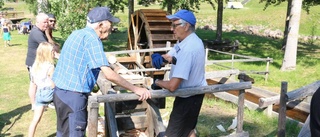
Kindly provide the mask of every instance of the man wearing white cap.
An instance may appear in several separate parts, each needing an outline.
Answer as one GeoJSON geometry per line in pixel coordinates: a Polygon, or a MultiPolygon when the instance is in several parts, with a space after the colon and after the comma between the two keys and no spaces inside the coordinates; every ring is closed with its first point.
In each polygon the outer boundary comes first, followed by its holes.
{"type": "MultiPolygon", "coordinates": [[[[173,15],[166,16],[172,23],[171,29],[178,40],[178,42],[167,54],[163,55],[157,54],[158,53],[152,55],[152,63],[155,68],[160,69],[163,64],[163,59],[170,63],[172,63],[169,77],[170,79],[169,81],[157,80],[155,82],[156,85],[169,90],[170,92],[174,92],[176,89],[191,88],[203,86],[206,86],[207,84],[205,77],[205,52],[203,43],[201,39],[194,33],[195,29],[196,19],[194,15],[191,11],[187,10],[180,10],[173,15]]],[[[165,133],[166,137],[196,137],[195,129],[197,122],[198,117],[202,104],[204,94],[198,94],[200,95],[186,96],[177,96],[175,99],[170,117],[168,126],[165,133]]]]}
{"type": "Polygon", "coordinates": [[[73,32],[68,38],[64,44],[53,76],[53,80],[56,86],[54,90],[54,94],[53,99],[57,115],[57,137],[81,137],[85,136],[85,131],[87,124],[87,110],[88,96],[96,83],[100,71],[104,74],[107,79],[135,93],[140,97],[139,100],[145,100],[151,98],[150,92],[145,88],[138,87],[131,84],[116,73],[109,67],[109,63],[103,50],[103,45],[101,41],[108,38],[112,28],[112,23],[116,23],[120,21],[118,18],[113,17],[107,7],[97,7],[88,12],[87,19],[87,27],[73,32]]]}

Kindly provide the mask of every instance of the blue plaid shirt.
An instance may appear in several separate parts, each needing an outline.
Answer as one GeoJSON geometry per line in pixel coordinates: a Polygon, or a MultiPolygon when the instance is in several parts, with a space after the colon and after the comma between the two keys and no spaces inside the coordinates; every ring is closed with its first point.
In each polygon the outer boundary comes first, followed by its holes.
{"type": "Polygon", "coordinates": [[[106,56],[103,50],[103,45],[100,39],[92,28],[86,27],[86,28],[79,30],[74,31],[68,38],[64,44],[56,67],[53,76],[53,80],[56,86],[62,89],[79,92],[88,93],[92,90],[97,80],[101,66],[109,66],[106,56]]]}

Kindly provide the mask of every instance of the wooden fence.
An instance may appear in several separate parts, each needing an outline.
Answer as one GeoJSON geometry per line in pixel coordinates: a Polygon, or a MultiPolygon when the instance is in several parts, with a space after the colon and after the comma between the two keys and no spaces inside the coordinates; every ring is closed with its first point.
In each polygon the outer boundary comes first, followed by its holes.
{"type": "MultiPolygon", "coordinates": [[[[293,101],[298,100],[302,100],[308,97],[308,96],[312,96],[316,90],[320,87],[320,81],[316,81],[316,82],[310,84],[295,90],[288,92],[287,91],[287,82],[282,82],[281,85],[281,94],[276,96],[265,98],[260,98],[259,103],[260,108],[271,107],[272,109],[272,105],[277,105],[279,104],[280,109],[279,107],[278,126],[278,136],[281,137],[285,136],[285,132],[286,114],[286,109],[288,104],[293,101]]],[[[298,137],[303,136],[310,136],[309,128],[309,124],[308,119],[307,119],[298,137]]],[[[306,108],[309,113],[309,106],[305,106],[305,110],[306,108]]]]}
{"type": "Polygon", "coordinates": [[[232,56],[231,57],[231,59],[223,60],[210,60],[206,59],[206,65],[214,64],[225,68],[232,69],[230,70],[235,69],[234,67],[234,63],[239,62],[256,62],[265,61],[266,63],[266,70],[264,71],[259,71],[255,70],[243,71],[239,73],[244,73],[248,74],[251,73],[256,74],[260,74],[265,75],[265,81],[267,81],[269,73],[269,66],[273,61],[273,59],[268,57],[269,58],[260,58],[249,56],[242,55],[226,52],[221,51],[207,48],[206,51],[206,56],[207,58],[210,51],[232,56]],[[231,63],[231,64],[230,68],[229,66],[221,65],[221,63],[231,63]],[[244,59],[235,59],[235,57],[239,57],[244,59]]]}
{"type": "MultiPolygon", "coordinates": [[[[152,90],[151,92],[152,98],[158,98],[169,97],[194,95],[198,94],[211,93],[223,92],[231,90],[239,90],[238,108],[237,119],[237,127],[236,131],[237,135],[248,135],[249,133],[243,131],[243,121],[244,99],[245,89],[250,89],[252,85],[251,82],[246,82],[241,79],[246,76],[244,73],[239,75],[240,82],[236,83],[223,84],[206,86],[194,88],[181,89],[177,90],[173,93],[166,90],[152,90]]],[[[110,102],[124,101],[133,100],[138,100],[138,95],[131,93],[123,93],[119,94],[109,94],[94,96],[89,96],[88,106],[89,110],[88,123],[88,137],[96,137],[97,135],[99,103],[104,103],[108,106],[110,102]]],[[[162,119],[158,110],[153,104],[152,102],[148,101],[147,102],[149,105],[150,110],[155,116],[151,122],[154,129],[156,135],[162,137],[164,133],[165,129],[162,123],[162,119]]],[[[115,118],[115,114],[112,109],[105,110],[106,119],[112,120],[105,126],[108,126],[107,136],[112,137],[117,137],[117,124],[115,118]]]]}

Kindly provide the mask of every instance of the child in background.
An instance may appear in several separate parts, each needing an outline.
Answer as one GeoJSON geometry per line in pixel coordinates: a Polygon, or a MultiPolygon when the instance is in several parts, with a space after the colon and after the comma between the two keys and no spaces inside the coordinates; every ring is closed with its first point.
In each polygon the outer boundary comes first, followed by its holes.
{"type": "Polygon", "coordinates": [[[37,88],[35,101],[34,116],[29,127],[29,131],[28,135],[29,137],[33,137],[35,133],[36,129],[37,126],[40,121],[46,106],[53,100],[53,92],[54,84],[51,78],[54,71],[54,57],[56,53],[54,49],[54,45],[51,44],[47,42],[44,42],[40,43],[36,53],[36,58],[31,70],[31,79],[36,85],[36,90],[37,88]]]}
{"type": "Polygon", "coordinates": [[[5,47],[10,46],[11,35],[10,32],[10,28],[9,28],[7,23],[4,23],[2,27],[3,36],[4,42],[5,47]]]}

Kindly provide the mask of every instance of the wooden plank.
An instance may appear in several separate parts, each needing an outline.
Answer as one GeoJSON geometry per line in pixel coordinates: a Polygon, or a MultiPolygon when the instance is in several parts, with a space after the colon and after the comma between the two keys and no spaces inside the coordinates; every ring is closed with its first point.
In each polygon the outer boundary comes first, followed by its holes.
{"type": "Polygon", "coordinates": [[[134,53],[149,52],[153,52],[157,51],[155,52],[164,51],[168,51],[172,48],[171,47],[167,48],[167,47],[165,48],[150,49],[131,50],[120,51],[106,52],[105,53],[106,55],[111,54],[117,55],[118,54],[127,54],[134,53]]]}
{"type": "MultiPolygon", "coordinates": [[[[226,92],[216,92],[218,93],[213,93],[213,95],[219,99],[226,101],[233,102],[231,103],[237,104],[238,98],[238,97],[232,94],[230,94],[226,92]]],[[[258,105],[250,101],[245,100],[245,106],[251,110],[261,110],[258,105]]],[[[298,126],[303,126],[303,123],[300,122],[289,117],[287,117],[288,120],[297,122],[299,123],[298,126]]],[[[276,112],[272,111],[271,114],[272,116],[277,117],[280,115],[276,112]]]]}
{"type": "Polygon", "coordinates": [[[261,59],[240,59],[226,60],[209,60],[205,63],[208,64],[221,63],[236,62],[251,62],[262,61],[266,61],[266,59],[259,58],[261,59]]]}
{"type": "Polygon", "coordinates": [[[165,41],[172,40],[176,40],[176,37],[175,39],[174,34],[169,34],[165,35],[161,34],[151,34],[152,41],[165,41]]]}
{"type": "Polygon", "coordinates": [[[162,12],[166,12],[164,10],[160,9],[140,9],[139,12],[143,12],[144,14],[144,12],[153,13],[162,12]]]}
{"type": "Polygon", "coordinates": [[[149,22],[153,22],[157,24],[163,24],[161,23],[160,22],[168,22],[165,24],[170,25],[171,23],[172,22],[165,17],[167,16],[163,14],[163,16],[151,16],[153,15],[149,16],[145,16],[145,18],[146,20],[144,21],[149,22]],[[160,21],[158,22],[160,23],[156,22],[156,21],[160,21]]]}
{"type": "MultiPolygon", "coordinates": [[[[127,114],[136,112],[140,111],[144,111],[148,106],[148,104],[146,102],[137,100],[130,100],[128,101],[122,101],[116,102],[116,108],[115,106],[116,113],[122,113],[127,114]]],[[[117,116],[117,117],[121,117],[119,116],[121,115],[117,116]]]]}
{"type": "Polygon", "coordinates": [[[217,71],[207,72],[205,74],[206,79],[212,79],[226,77],[230,77],[231,75],[235,75],[239,74],[240,71],[236,69],[232,69],[234,70],[221,70],[217,71]]]}
{"type": "Polygon", "coordinates": [[[145,12],[142,14],[146,17],[165,17],[167,14],[163,12],[145,12]]]}
{"type": "Polygon", "coordinates": [[[148,120],[146,121],[149,123],[148,130],[149,135],[154,135],[154,131],[156,137],[164,137],[165,132],[166,128],[163,123],[160,111],[159,110],[159,109],[152,100],[147,100],[148,104],[149,104],[147,110],[147,116],[148,120]]]}
{"type": "Polygon", "coordinates": [[[167,26],[150,26],[149,30],[150,28],[150,31],[171,31],[171,27],[167,26]]]}
{"type": "MultiPolygon", "coordinates": [[[[207,93],[211,93],[222,92],[231,90],[250,89],[252,85],[251,82],[242,82],[240,83],[232,83],[216,85],[204,86],[195,88],[191,88],[179,89],[173,92],[163,89],[164,90],[150,90],[152,98],[161,98],[171,96],[187,96],[201,94],[207,93]]],[[[121,93],[123,94],[101,95],[97,96],[98,100],[98,102],[112,102],[130,100],[136,100],[139,98],[136,94],[132,93],[121,93]]]]}
{"type": "MultiPolygon", "coordinates": [[[[221,51],[217,50],[209,49],[207,50],[212,51],[219,53],[230,55],[233,55],[239,57],[250,59],[262,59],[260,58],[250,56],[248,56],[237,54],[226,52],[221,51]]],[[[273,62],[273,59],[272,58],[268,58],[264,60],[267,61],[273,62]]]]}
{"type": "MultiPolygon", "coordinates": [[[[129,117],[125,117],[117,118],[116,120],[119,126],[119,130],[137,129],[146,128],[148,126],[146,118],[146,115],[133,115],[129,117]]],[[[143,113],[145,113],[144,111],[143,113]]]]}
{"type": "Polygon", "coordinates": [[[161,23],[170,23],[170,21],[168,20],[154,19],[150,19],[148,18],[147,22],[150,23],[150,22],[161,23]]]}
{"type": "MultiPolygon", "coordinates": [[[[166,47],[166,44],[158,43],[153,43],[153,48],[162,48],[166,47]]],[[[177,40],[170,40],[171,43],[176,43],[177,40]]],[[[172,46],[173,46],[173,45],[172,44],[172,46]]]]}
{"type": "MultiPolygon", "coordinates": [[[[317,81],[308,85],[295,90],[291,91],[287,93],[288,98],[288,102],[291,102],[289,101],[305,98],[307,96],[311,96],[316,90],[317,89],[318,89],[320,85],[320,81],[317,81]]],[[[280,99],[280,95],[275,96],[266,98],[260,98],[259,101],[259,105],[262,109],[263,108],[269,105],[276,104],[276,105],[279,104],[280,99]]]]}

